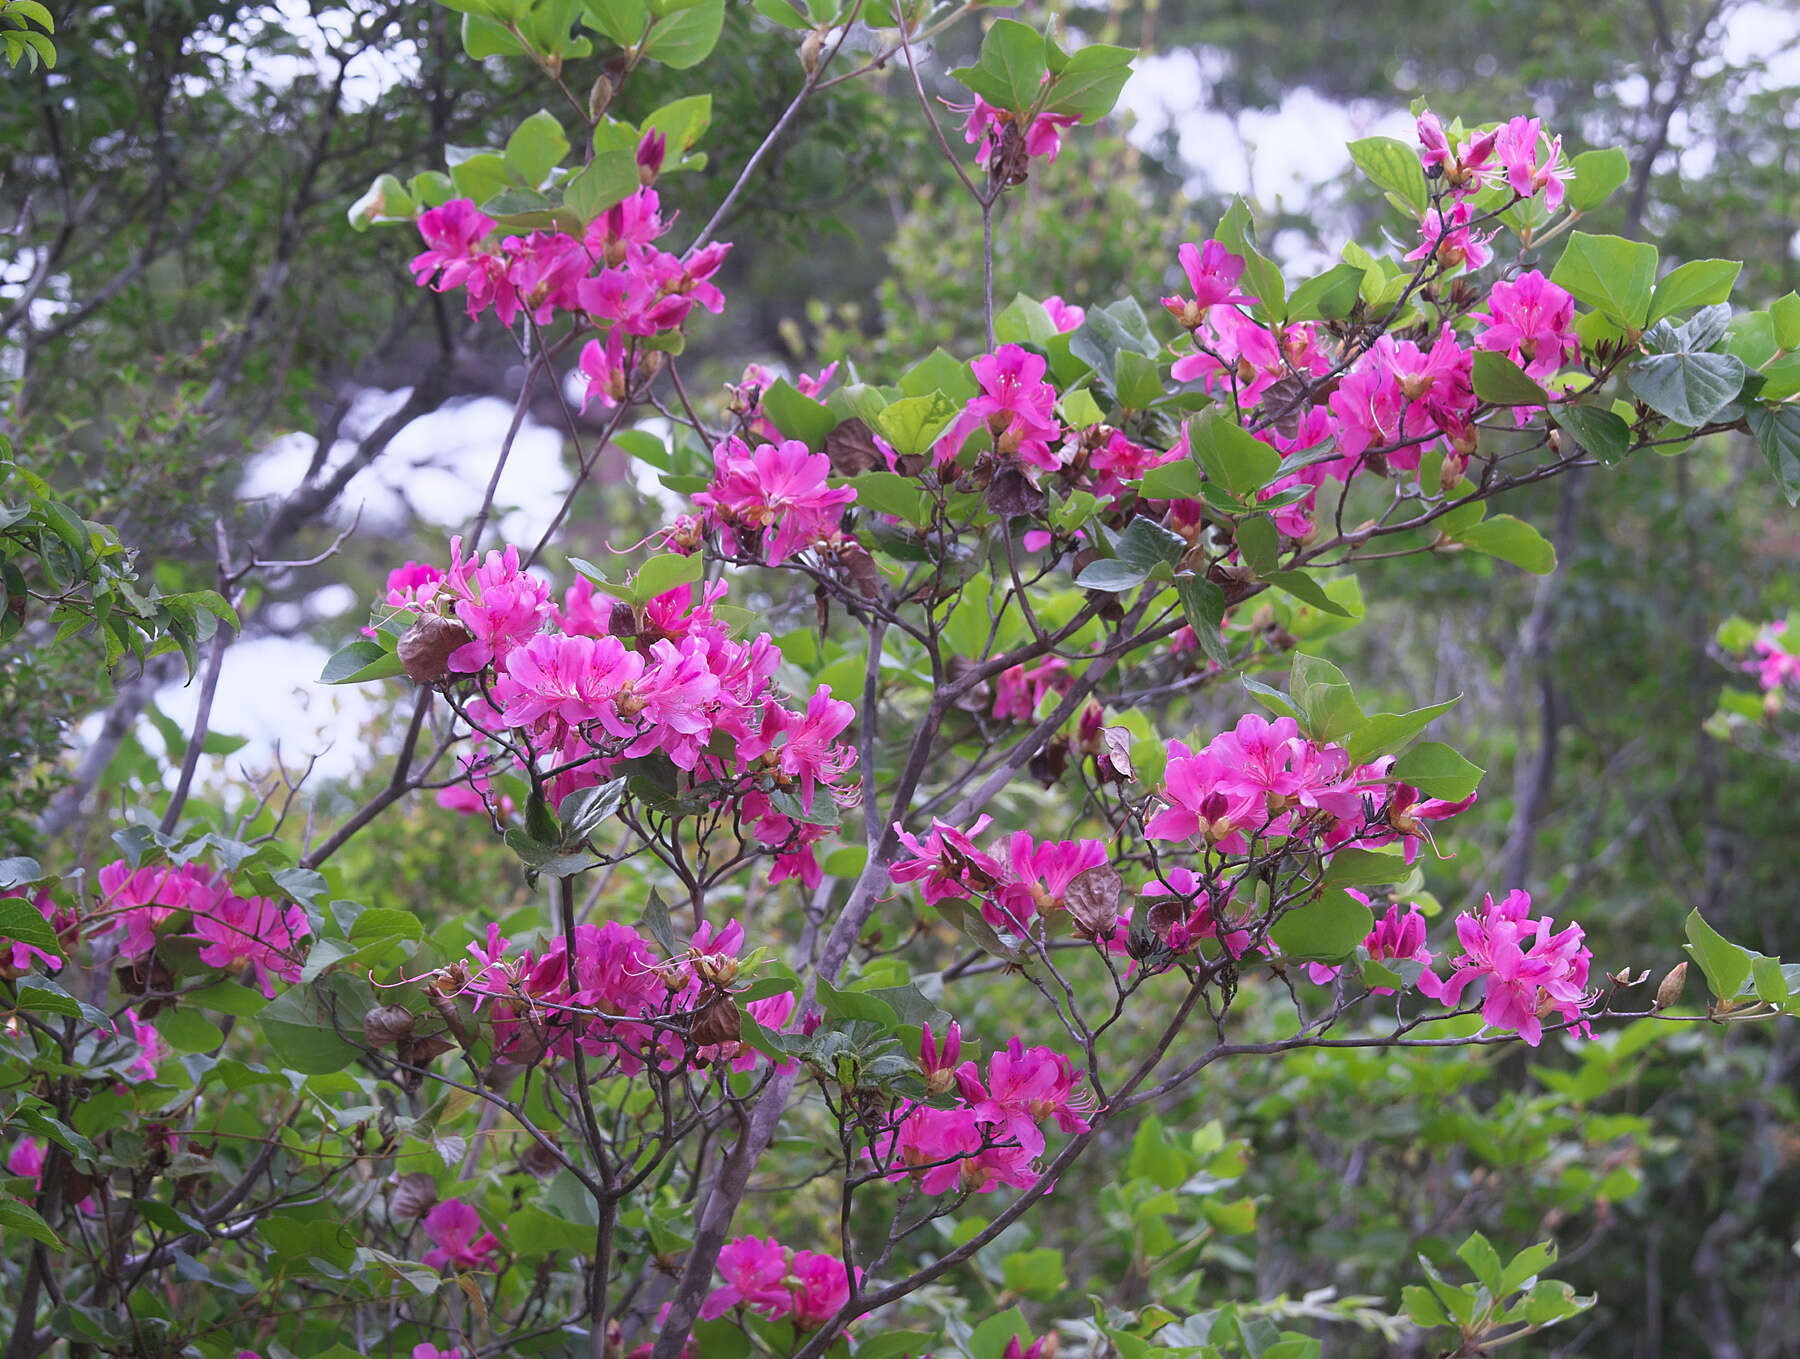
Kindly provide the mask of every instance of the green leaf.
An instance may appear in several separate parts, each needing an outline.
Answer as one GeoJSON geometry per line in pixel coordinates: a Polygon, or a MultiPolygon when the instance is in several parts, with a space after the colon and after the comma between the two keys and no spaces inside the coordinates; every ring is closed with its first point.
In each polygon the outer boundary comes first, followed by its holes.
{"type": "Polygon", "coordinates": [[[857,493],[856,506],[872,512],[892,514],[913,524],[926,524],[929,518],[927,497],[919,484],[912,479],[888,471],[870,471],[853,478],[849,483],[857,493]]]}
{"type": "Polygon", "coordinates": [[[338,1035],[336,1024],[342,1024],[346,1033],[358,1032],[361,1018],[369,1007],[373,997],[366,985],[338,977],[312,986],[294,986],[280,995],[262,1011],[257,1021],[273,1053],[283,1066],[308,1074],[326,1074],[347,1070],[361,1055],[359,1049],[338,1035]],[[334,997],[337,1020],[325,1009],[316,993],[329,990],[334,997]]]}
{"type": "Polygon", "coordinates": [[[224,1035],[219,1026],[189,1008],[161,1011],[155,1018],[155,1029],[176,1053],[209,1052],[219,1047],[224,1041],[224,1035]]]}
{"type": "Polygon", "coordinates": [[[899,384],[904,394],[909,397],[928,396],[935,392],[941,392],[960,405],[976,395],[980,389],[968,364],[953,357],[940,346],[901,376],[899,384]]]}
{"type": "Polygon", "coordinates": [[[1506,355],[1488,350],[1478,350],[1473,354],[1472,383],[1475,394],[1482,400],[1496,405],[1544,407],[1550,405],[1548,393],[1506,355]]]}
{"type": "Polygon", "coordinates": [[[1130,410],[1142,411],[1148,408],[1165,394],[1160,372],[1154,360],[1130,350],[1120,349],[1115,356],[1115,391],[1121,405],[1130,410]]]}
{"type": "Polygon", "coordinates": [[[1524,1287],[1554,1262],[1557,1256],[1557,1250],[1554,1242],[1544,1242],[1529,1246],[1514,1256],[1502,1272],[1498,1285],[1490,1290],[1498,1298],[1503,1297],[1524,1287]]]}
{"type": "Polygon", "coordinates": [[[1187,458],[1150,468],[1139,481],[1139,495],[1150,500],[1199,499],[1202,493],[1201,469],[1187,458]]]}
{"type": "Polygon", "coordinates": [[[1278,450],[1260,441],[1215,407],[1192,418],[1188,423],[1190,444],[1208,478],[1239,498],[1246,498],[1280,475],[1282,460],[1278,450]]]}
{"type": "Polygon", "coordinates": [[[1352,618],[1360,616],[1360,610],[1354,612],[1331,597],[1320,582],[1310,572],[1302,570],[1286,570],[1257,573],[1270,585],[1321,611],[1337,617],[1352,618]]]}
{"type": "Polygon", "coordinates": [[[499,24],[474,13],[464,13],[461,24],[461,37],[464,48],[469,56],[479,61],[493,56],[515,56],[524,53],[524,48],[520,41],[499,24]]]}
{"type": "Polygon", "coordinates": [[[1189,623],[1203,652],[1216,664],[1223,666],[1229,663],[1229,650],[1220,630],[1227,607],[1223,592],[1218,585],[1202,576],[1187,574],[1176,577],[1177,594],[1189,623]]]}
{"type": "Polygon", "coordinates": [[[1630,163],[1626,152],[1618,147],[1580,153],[1570,162],[1575,176],[1565,187],[1565,203],[1572,211],[1585,213],[1600,205],[1628,180],[1630,172],[1630,163]]]}
{"type": "Polygon", "coordinates": [[[1507,561],[1535,574],[1544,575],[1556,569],[1555,549],[1533,526],[1510,515],[1498,515],[1462,530],[1457,536],[1457,541],[1481,553],[1507,561]]]}
{"type": "Polygon", "coordinates": [[[760,14],[781,26],[796,30],[804,30],[814,26],[803,13],[787,0],[753,0],[753,8],[760,14]]]}
{"type": "Polygon", "coordinates": [[[1626,376],[1631,390],[1655,411],[1678,424],[1694,430],[1724,412],[1742,390],[1748,369],[1735,355],[1682,350],[1645,356],[1636,362],[1626,376]]]}
{"type": "Polygon", "coordinates": [[[1374,137],[1348,143],[1348,150],[1354,162],[1372,182],[1391,195],[1416,218],[1424,215],[1429,202],[1429,193],[1419,156],[1411,146],[1392,138],[1374,137]]]}
{"type": "Polygon", "coordinates": [[[404,674],[404,667],[397,654],[387,650],[374,640],[364,638],[348,644],[330,657],[320,676],[320,682],[328,684],[343,684],[358,683],[404,674]]]}
{"type": "Polygon", "coordinates": [[[900,456],[917,456],[927,453],[962,409],[962,405],[941,391],[932,391],[927,394],[902,398],[883,407],[874,417],[877,430],[900,456]]]}
{"type": "Polygon", "coordinates": [[[1494,1296],[1499,1296],[1502,1267],[1498,1253],[1487,1239],[1478,1232],[1473,1232],[1458,1249],[1457,1254],[1469,1267],[1476,1280],[1494,1296]]]}
{"type": "Polygon", "coordinates": [[[1777,1006],[1785,1006],[1790,996],[1789,984],[1780,959],[1758,954],[1752,961],[1752,978],[1755,992],[1758,998],[1766,1003],[1777,1006]]]}
{"type": "Polygon", "coordinates": [[[634,602],[644,604],[672,590],[691,584],[701,579],[704,563],[699,553],[688,555],[669,553],[651,557],[633,574],[631,587],[634,602]]]}
{"type": "Polygon", "coordinates": [[[825,440],[838,423],[837,417],[824,405],[801,393],[784,378],[777,378],[762,394],[763,411],[785,437],[803,440],[814,453],[823,449],[825,440]]]}
{"type": "Polygon", "coordinates": [[[1571,433],[1580,447],[1606,465],[1617,465],[1630,450],[1630,430],[1625,421],[1611,410],[1595,406],[1560,406],[1554,413],[1554,422],[1571,433]]]}
{"type": "Polygon", "coordinates": [[[1396,753],[1409,743],[1433,721],[1454,706],[1460,700],[1460,695],[1445,702],[1402,713],[1372,713],[1351,735],[1345,745],[1352,764],[1366,764],[1383,755],[1396,753]]]}
{"type": "Polygon", "coordinates": [[[1008,1254],[1002,1259],[1002,1276],[1005,1287],[1016,1293],[1040,1302],[1046,1302],[1055,1298],[1067,1285],[1063,1253],[1057,1249],[1040,1248],[1008,1254]]]}
{"type": "Polygon", "coordinates": [[[1003,18],[995,21],[983,39],[978,66],[998,79],[1005,88],[1007,96],[1000,106],[1021,115],[1032,109],[1038,100],[1047,68],[1044,39],[1035,28],[1015,20],[1003,18]]]}
{"type": "Polygon", "coordinates": [[[1031,1333],[1021,1312],[1015,1307],[989,1318],[976,1328],[969,1338],[967,1347],[971,1359],[1001,1359],[1011,1341],[1019,1339],[1022,1347],[1031,1340],[1031,1333]]]}
{"type": "Polygon", "coordinates": [[[1437,742],[1425,742],[1400,757],[1391,770],[1392,777],[1418,788],[1427,798],[1459,801],[1475,790],[1484,771],[1447,745],[1437,742]]]}
{"type": "Polygon", "coordinates": [[[1336,742],[1362,723],[1364,715],[1349,684],[1339,669],[1321,658],[1295,651],[1291,664],[1289,680],[1289,697],[1298,710],[1304,726],[1315,740],[1336,742]]]}
{"type": "Polygon", "coordinates": [[[550,172],[569,151],[569,143],[558,120],[546,110],[540,109],[520,124],[508,140],[504,154],[505,167],[521,184],[533,188],[539,187],[548,179],[550,172]]]}
{"type": "Polygon", "coordinates": [[[678,163],[710,125],[712,113],[712,95],[700,94],[678,99],[657,109],[644,120],[643,128],[646,132],[652,129],[662,133],[667,143],[667,165],[678,163]]]}
{"type": "Polygon", "coordinates": [[[360,912],[348,932],[348,939],[354,943],[391,939],[417,940],[423,937],[424,929],[422,922],[411,912],[397,908],[371,908],[360,912]]]}
{"type": "Polygon", "coordinates": [[[658,61],[674,69],[689,69],[705,59],[714,49],[721,33],[724,14],[724,0],[704,0],[704,2],[655,21],[640,50],[640,56],[658,61]]]}
{"type": "Polygon", "coordinates": [[[15,1234],[25,1236],[59,1252],[67,1249],[61,1239],[35,1210],[18,1200],[6,1195],[0,1195],[0,1237],[15,1234]]]}
{"type": "Polygon", "coordinates": [[[1271,928],[1270,935],[1287,960],[1337,962],[1352,955],[1373,927],[1373,916],[1370,908],[1339,888],[1326,889],[1318,899],[1283,914],[1271,928]]]}
{"type": "MultiPolygon", "coordinates": [[[[916,1331],[894,1331],[884,1330],[880,1334],[868,1335],[860,1341],[855,1352],[857,1359],[897,1359],[901,1356],[921,1356],[929,1353],[937,1338],[935,1333],[916,1331]]],[[[709,1348],[702,1351],[711,1359],[713,1351],[709,1348]]]]}
{"type": "Polygon", "coordinates": [[[1046,98],[1045,111],[1060,114],[1073,114],[1086,124],[1096,122],[1111,112],[1122,89],[1132,73],[1131,61],[1136,49],[1097,43],[1087,46],[1074,53],[1053,80],[1046,98]]]}
{"type": "Polygon", "coordinates": [[[1708,924],[1697,910],[1692,910],[1686,920],[1685,930],[1688,942],[1684,949],[1700,967],[1714,996],[1722,1001],[1736,998],[1753,975],[1754,955],[1748,950],[1727,941],[1708,924]]]}
{"type": "Polygon", "coordinates": [[[1689,261],[1670,272],[1656,287],[1648,319],[1650,323],[1677,313],[1699,307],[1726,303],[1742,267],[1741,262],[1719,259],[1689,261]]]}
{"type": "Polygon", "coordinates": [[[614,149],[596,153],[592,162],[567,181],[564,187],[564,204],[587,225],[636,191],[640,183],[635,151],[630,149],[614,149]]]}
{"type": "Polygon", "coordinates": [[[1550,278],[1578,300],[1598,310],[1629,330],[1641,330],[1647,323],[1658,257],[1655,247],[1614,236],[1596,236],[1574,231],[1550,278]]]}
{"type": "Polygon", "coordinates": [[[1355,847],[1344,847],[1333,852],[1321,882],[1325,887],[1361,887],[1402,883],[1411,871],[1401,856],[1355,847]]]}
{"type": "MultiPolygon", "coordinates": [[[[63,952],[52,926],[25,897],[0,897],[0,938],[7,938],[37,949],[56,957],[63,957],[63,952]]],[[[35,868],[35,860],[7,859],[6,863],[10,865],[29,863],[35,868]]]]}
{"type": "Polygon", "coordinates": [[[1357,304],[1365,272],[1360,266],[1346,262],[1338,264],[1325,273],[1301,283],[1288,299],[1289,320],[1322,319],[1332,320],[1346,318],[1357,304]]]}
{"type": "Polygon", "coordinates": [[[1800,504],[1800,408],[1786,404],[1775,406],[1752,404],[1746,412],[1746,423],[1768,463],[1778,486],[1790,505],[1800,504]]]}

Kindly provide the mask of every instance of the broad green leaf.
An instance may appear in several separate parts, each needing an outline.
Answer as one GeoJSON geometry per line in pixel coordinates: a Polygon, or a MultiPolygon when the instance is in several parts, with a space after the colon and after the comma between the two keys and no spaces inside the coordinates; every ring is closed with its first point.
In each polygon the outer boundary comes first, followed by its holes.
{"type": "Polygon", "coordinates": [[[901,456],[918,456],[927,452],[961,411],[962,405],[941,391],[933,391],[924,395],[906,397],[885,406],[874,417],[877,430],[901,456]]]}
{"type": "Polygon", "coordinates": [[[856,505],[863,510],[894,515],[911,523],[923,524],[929,521],[928,502],[924,491],[917,481],[892,472],[871,470],[856,477],[849,483],[857,492],[856,505]]]}
{"type": "Polygon", "coordinates": [[[1556,568],[1555,549],[1533,526],[1510,515],[1498,515],[1465,529],[1457,535],[1457,541],[1481,553],[1507,561],[1535,574],[1547,574],[1556,568]]]}
{"type": "Polygon", "coordinates": [[[1584,213],[1601,204],[1626,182],[1630,173],[1630,161],[1625,151],[1619,148],[1608,148],[1580,153],[1570,163],[1575,177],[1565,186],[1565,203],[1572,211],[1584,213]]]}
{"type": "Polygon", "coordinates": [[[659,62],[674,69],[688,69],[703,61],[714,49],[721,33],[724,14],[724,0],[703,0],[703,2],[655,21],[640,50],[642,56],[659,62]]]}
{"type": "Polygon", "coordinates": [[[1497,1297],[1503,1297],[1525,1287],[1555,1261],[1558,1253],[1554,1242],[1544,1242],[1529,1246],[1515,1255],[1502,1272],[1498,1286],[1492,1290],[1497,1297]]]}
{"type": "Polygon", "coordinates": [[[640,183],[635,153],[632,149],[612,149],[596,153],[592,162],[567,181],[564,187],[564,204],[587,225],[636,191],[640,183]]]}
{"type": "Polygon", "coordinates": [[[1288,299],[1289,320],[1323,319],[1332,320],[1346,318],[1355,307],[1366,272],[1357,265],[1346,262],[1338,264],[1325,273],[1300,284],[1288,299]]]}
{"type": "Polygon", "coordinates": [[[1742,267],[1741,262],[1717,259],[1691,261],[1676,268],[1656,286],[1648,319],[1651,322],[1698,307],[1726,303],[1742,267]]]}
{"type": "Polygon", "coordinates": [[[1076,51],[1054,78],[1047,96],[1046,111],[1059,114],[1073,114],[1083,122],[1091,124],[1107,116],[1116,104],[1119,94],[1132,73],[1131,61],[1136,49],[1095,43],[1076,51]]]}
{"type": "Polygon", "coordinates": [[[1047,69],[1044,39],[1035,28],[1015,20],[1003,18],[995,21],[983,39],[978,65],[1004,82],[1009,96],[1003,107],[1022,115],[1032,108],[1038,99],[1047,69]]]}
{"type": "Polygon", "coordinates": [[[1598,310],[1629,330],[1641,330],[1647,323],[1655,278],[1658,254],[1655,247],[1614,236],[1597,236],[1577,231],[1570,234],[1568,243],[1550,278],[1582,302],[1598,310]]]}
{"type": "Polygon", "coordinates": [[[1502,1265],[1498,1253],[1487,1239],[1478,1232],[1473,1232],[1458,1249],[1456,1254],[1467,1264],[1477,1281],[1493,1295],[1499,1296],[1502,1265]]]}
{"type": "Polygon", "coordinates": [[[404,667],[398,655],[385,649],[375,640],[364,638],[349,644],[335,653],[328,661],[320,677],[320,682],[328,684],[358,683],[404,674],[404,667]]]}
{"type": "Polygon", "coordinates": [[[672,590],[691,584],[701,579],[704,564],[700,554],[667,553],[651,557],[632,575],[632,594],[635,603],[644,604],[672,590]]]}
{"type": "Polygon", "coordinates": [[[1692,910],[1686,920],[1685,930],[1688,941],[1685,950],[1699,966],[1716,998],[1720,1000],[1736,999],[1752,976],[1755,956],[1751,951],[1731,943],[1716,932],[1703,918],[1698,910],[1692,910]]]}
{"type": "Polygon", "coordinates": [[[1791,506],[1800,503],[1800,408],[1787,404],[1776,406],[1752,404],[1746,413],[1746,423],[1768,463],[1782,494],[1791,506]]]}
{"type": "Polygon", "coordinates": [[[1475,790],[1484,771],[1447,745],[1437,742],[1424,742],[1400,757],[1392,768],[1392,776],[1419,789],[1426,797],[1458,802],[1475,790]]]}
{"type": "MultiPolygon", "coordinates": [[[[63,956],[62,948],[51,925],[25,897],[0,897],[0,937],[13,940],[57,957],[63,956]]],[[[28,863],[35,867],[35,860],[7,859],[6,864],[17,865],[28,863]]],[[[36,881],[35,876],[25,881],[36,881]]]]}
{"type": "Polygon", "coordinates": [[[1409,743],[1433,721],[1454,706],[1460,700],[1460,695],[1447,701],[1402,713],[1378,713],[1369,715],[1344,744],[1353,764],[1366,764],[1383,755],[1396,753],[1409,743]]]}
{"type": "Polygon", "coordinates": [[[523,185],[534,188],[540,186],[569,150],[569,143],[558,120],[546,110],[540,109],[520,124],[508,140],[504,155],[507,170],[523,185]]]}
{"type": "Polygon", "coordinates": [[[1473,354],[1472,383],[1475,394],[1482,400],[1496,405],[1545,407],[1549,405],[1549,398],[1545,390],[1506,355],[1486,350],[1478,350],[1473,354]]]}
{"type": "Polygon", "coordinates": [[[1348,150],[1354,162],[1373,183],[1396,198],[1416,218],[1425,214],[1429,200],[1429,193],[1418,154],[1410,145],[1392,138],[1374,137],[1349,143],[1348,150]]]}
{"type": "Polygon", "coordinates": [[[1321,883],[1327,887],[1358,887],[1393,884],[1404,881],[1411,870],[1401,856],[1354,847],[1345,847],[1333,852],[1321,883]]]}
{"type": "Polygon", "coordinates": [[[1737,356],[1684,349],[1644,356],[1635,362],[1627,374],[1629,388],[1653,410],[1680,425],[1694,430],[1725,412],[1743,388],[1748,369],[1737,356]]]}
{"type": "Polygon", "coordinates": [[[762,394],[763,411],[785,437],[804,441],[813,452],[823,449],[825,439],[838,424],[837,417],[824,405],[801,393],[784,378],[777,378],[762,394]]]}
{"type": "Polygon", "coordinates": [[[36,1241],[58,1252],[64,1251],[65,1246],[61,1239],[36,1211],[19,1200],[7,1195],[0,1195],[0,1239],[16,1234],[36,1241]]]}
{"type": "Polygon", "coordinates": [[[1188,574],[1176,577],[1177,594],[1189,623],[1202,650],[1214,663],[1223,666],[1229,663],[1229,650],[1220,631],[1227,604],[1219,585],[1201,576],[1188,574]]]}
{"type": "Polygon", "coordinates": [[[1616,465],[1630,450],[1630,430],[1625,421],[1611,410],[1589,405],[1570,405],[1557,408],[1553,418],[1557,424],[1572,434],[1581,448],[1607,465],[1616,465]]]}
{"type": "Polygon", "coordinates": [[[1349,957],[1374,926],[1371,909],[1339,888],[1326,889],[1318,899],[1283,914],[1271,928],[1270,934],[1286,960],[1336,962],[1349,957]]]}
{"type": "Polygon", "coordinates": [[[1260,441],[1215,407],[1190,419],[1188,426],[1190,443],[1206,475],[1236,497],[1247,497],[1280,475],[1282,459],[1278,450],[1260,441]]]}
{"type": "Polygon", "coordinates": [[[1360,611],[1354,612],[1330,596],[1316,577],[1306,570],[1286,570],[1259,573],[1270,585],[1321,611],[1338,617],[1351,618],[1359,616],[1360,611]]]}

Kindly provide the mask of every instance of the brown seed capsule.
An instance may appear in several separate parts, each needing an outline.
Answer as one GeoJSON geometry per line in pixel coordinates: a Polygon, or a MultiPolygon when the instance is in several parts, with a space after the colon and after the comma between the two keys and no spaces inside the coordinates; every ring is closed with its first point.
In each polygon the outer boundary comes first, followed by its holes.
{"type": "Polygon", "coordinates": [[[1108,863],[1095,865],[1076,874],[1070,881],[1064,893],[1064,902],[1078,930],[1090,938],[1109,938],[1116,928],[1119,914],[1119,902],[1123,889],[1123,877],[1108,863]]]}
{"type": "Polygon", "coordinates": [[[533,1141],[525,1149],[520,1158],[521,1167],[527,1172],[541,1179],[555,1174],[563,1168],[563,1163],[556,1154],[539,1143],[533,1141]]]}
{"type": "Polygon", "coordinates": [[[1671,969],[1661,982],[1656,993],[1654,1007],[1658,1011],[1668,1008],[1678,1000],[1684,987],[1688,964],[1684,960],[1671,969]]]}
{"type": "Polygon", "coordinates": [[[448,663],[450,655],[473,639],[467,628],[460,621],[430,614],[416,622],[398,641],[396,652],[408,677],[418,684],[432,684],[447,678],[450,673],[448,663]]]}
{"type": "Polygon", "coordinates": [[[603,73],[596,79],[591,88],[588,100],[588,112],[591,121],[598,122],[613,99],[615,88],[613,82],[603,73]]]}
{"type": "Polygon", "coordinates": [[[385,1047],[411,1036],[414,1028],[415,1018],[409,1010],[399,1004],[372,1008],[364,1015],[363,1026],[365,1041],[375,1047],[385,1047]]]}
{"type": "Polygon", "coordinates": [[[736,1003],[729,995],[721,994],[713,999],[695,1015],[690,1031],[693,1041],[701,1047],[738,1042],[741,1038],[741,1015],[736,1003]]]}
{"type": "Polygon", "coordinates": [[[407,1220],[423,1217],[437,1202],[439,1197],[434,1176],[424,1172],[413,1172],[400,1177],[389,1201],[389,1212],[394,1219],[407,1220]]]}

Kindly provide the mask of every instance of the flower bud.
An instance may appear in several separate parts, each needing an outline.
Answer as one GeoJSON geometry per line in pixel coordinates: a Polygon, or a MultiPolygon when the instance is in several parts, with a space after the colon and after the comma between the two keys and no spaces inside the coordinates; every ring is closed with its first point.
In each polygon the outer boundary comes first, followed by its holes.
{"type": "Polygon", "coordinates": [[[816,29],[809,33],[799,48],[799,59],[806,74],[811,75],[817,70],[825,32],[821,29],[816,29]]]}
{"type": "Polygon", "coordinates": [[[613,99],[615,88],[613,83],[605,74],[601,74],[592,85],[588,99],[588,114],[590,121],[598,123],[613,99]]]}
{"type": "Polygon", "coordinates": [[[703,1047],[739,1042],[741,1038],[741,1014],[735,1001],[728,995],[719,995],[696,1014],[691,1026],[690,1035],[696,1045],[703,1047]]]}
{"type": "Polygon", "coordinates": [[[636,158],[640,185],[646,187],[654,184],[662,168],[666,154],[666,138],[660,130],[653,129],[644,136],[637,149],[636,158]]]}
{"type": "Polygon", "coordinates": [[[1655,996],[1654,1008],[1659,1011],[1667,1008],[1675,1003],[1679,998],[1684,986],[1688,965],[1684,960],[1671,969],[1660,983],[1655,996]]]}

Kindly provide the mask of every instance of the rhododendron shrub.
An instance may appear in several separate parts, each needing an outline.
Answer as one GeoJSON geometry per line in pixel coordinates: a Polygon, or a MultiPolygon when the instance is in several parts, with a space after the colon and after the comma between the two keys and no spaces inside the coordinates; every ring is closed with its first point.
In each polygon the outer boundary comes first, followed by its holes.
{"type": "MultiPolygon", "coordinates": [[[[1779,451],[1791,442],[1794,376],[1755,341],[1779,322],[1728,324],[1733,267],[1705,260],[1657,278],[1655,247],[1574,229],[1622,180],[1618,152],[1573,150],[1535,117],[1470,128],[1418,109],[1415,142],[1359,141],[1351,155],[1395,205],[1390,246],[1296,280],[1260,249],[1246,203],[1166,244],[1168,295],[1074,306],[1058,292],[984,305],[984,351],[786,377],[759,363],[710,391],[685,359],[688,335],[727,310],[730,207],[790,120],[784,117],[718,204],[679,188],[711,113],[701,91],[628,122],[613,110],[642,62],[693,67],[721,31],[714,3],[590,7],[583,35],[549,5],[465,16],[470,54],[521,58],[556,83],[603,47],[589,100],[494,132],[505,146],[380,182],[352,213],[417,235],[413,280],[517,341],[528,379],[581,395],[576,487],[535,538],[496,541],[491,492],[468,530],[392,572],[323,678],[399,696],[389,772],[366,804],[227,828],[194,814],[185,777],[164,806],[124,817],[103,865],[0,864],[7,1186],[0,1239],[15,1270],[8,1357],[67,1345],[130,1352],[332,1354],[384,1342],[420,1354],[1050,1356],[1054,1324],[1083,1328],[1096,1353],[1316,1352],[1316,1340],[1238,1315],[1195,1274],[1155,1307],[1089,1307],[1069,1297],[1058,1248],[1011,1249],[1035,1209],[1106,1179],[1101,1149],[1130,1147],[1118,1201],[1205,1199],[1174,1256],[1256,1230],[1256,1202],[1228,1196],[1250,1153],[1215,1124],[1175,1139],[1156,1112],[1235,1063],[1301,1052],[1585,1043],[1625,1016],[1681,1018],[1679,971],[1654,988],[1513,882],[1466,910],[1441,909],[1431,886],[1483,804],[1480,771],[1432,730],[1455,702],[1384,712],[1326,654],[1365,614],[1363,561],[1406,557],[1417,571],[1556,570],[1550,543],[1506,505],[1519,488],[1739,426],[1779,451]],[[466,842],[504,845],[518,891],[472,917],[422,920],[341,869],[341,849],[382,815],[455,819],[466,842]],[[609,446],[669,492],[652,533],[602,566],[567,551],[581,487],[609,446]],[[944,1297],[985,1270],[1032,1312],[944,1297]]],[[[899,70],[992,236],[1015,189],[1113,106],[1132,54],[997,19],[964,69],[961,146],[919,73],[919,16],[873,5],[815,23],[777,3],[756,22],[796,25],[795,109],[828,79],[899,70]]],[[[1467,1353],[1581,1311],[1536,1247],[1507,1261],[1478,1234],[1460,1252],[1476,1282],[1409,1291],[1404,1325],[1456,1330],[1467,1353]]],[[[1713,990],[1712,1017],[1786,1011],[1790,973],[1694,920],[1687,945],[1713,990]]],[[[1800,679],[1779,625],[1740,646],[1772,708],[1800,679]]]]}

